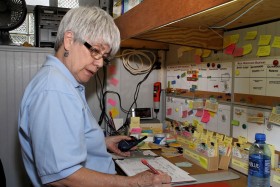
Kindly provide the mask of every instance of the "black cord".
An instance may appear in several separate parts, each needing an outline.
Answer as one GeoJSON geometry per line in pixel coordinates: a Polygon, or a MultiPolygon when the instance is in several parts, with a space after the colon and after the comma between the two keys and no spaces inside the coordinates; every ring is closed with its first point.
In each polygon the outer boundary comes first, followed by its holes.
{"type": "Polygon", "coordinates": [[[154,63],[152,66],[152,67],[142,80],[143,81],[141,81],[137,84],[136,89],[134,95],[134,100],[130,107],[128,111],[130,111],[127,114],[125,124],[123,125],[127,126],[129,122],[129,114],[131,114],[132,106],[133,108],[134,104],[137,109],[137,101],[138,97],[141,84],[148,78],[150,74],[154,69],[155,66],[156,68],[157,63],[154,63]]]}
{"type": "MultiPolygon", "coordinates": [[[[106,113],[106,107],[105,109],[106,103],[106,98],[105,96],[110,93],[111,94],[116,94],[118,97],[119,101],[119,105],[122,111],[123,112],[127,114],[126,119],[124,124],[119,130],[121,131],[126,129],[129,123],[129,115],[131,115],[131,111],[134,104],[137,109],[137,100],[138,98],[141,85],[149,76],[150,74],[155,68],[158,64],[159,63],[155,62],[149,71],[144,77],[137,85],[135,90],[133,103],[131,105],[129,109],[130,110],[126,110],[122,107],[121,100],[120,94],[114,91],[105,91],[104,93],[104,87],[97,71],[97,76],[96,76],[99,82],[100,88],[101,86],[100,97],[98,97],[100,104],[99,103],[101,110],[101,114],[99,118],[98,124],[101,125],[102,125],[103,120],[107,123],[105,124],[110,124],[110,119],[106,113]]],[[[103,68],[103,82],[105,82],[105,76],[106,70],[107,69],[103,68]]],[[[115,129],[112,129],[111,125],[107,125],[105,126],[109,126],[111,130],[115,131],[115,129]]],[[[107,129],[106,132],[108,131],[107,129]]]]}

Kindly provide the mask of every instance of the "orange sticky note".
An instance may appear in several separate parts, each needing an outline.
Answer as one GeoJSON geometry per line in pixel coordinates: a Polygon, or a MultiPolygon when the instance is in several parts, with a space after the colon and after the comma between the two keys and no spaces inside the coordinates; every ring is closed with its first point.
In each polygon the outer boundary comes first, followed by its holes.
{"type": "Polygon", "coordinates": [[[119,114],[119,110],[115,107],[112,107],[110,111],[112,115],[112,118],[116,118],[119,114]]]}

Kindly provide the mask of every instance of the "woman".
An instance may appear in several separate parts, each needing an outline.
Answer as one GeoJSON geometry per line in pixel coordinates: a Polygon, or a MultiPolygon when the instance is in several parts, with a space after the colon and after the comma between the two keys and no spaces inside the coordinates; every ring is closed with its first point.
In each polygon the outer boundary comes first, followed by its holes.
{"type": "Polygon", "coordinates": [[[85,98],[85,88],[82,84],[89,81],[92,76],[118,51],[120,40],[119,32],[112,18],[106,12],[99,8],[95,7],[79,7],[68,11],[61,21],[58,31],[55,46],[55,56],[49,55],[44,64],[28,85],[25,91],[21,104],[19,115],[19,137],[22,149],[22,155],[26,170],[34,186],[41,186],[45,185],[54,186],[146,186],[170,186],[171,178],[166,174],[161,172],[157,176],[148,171],[143,172],[132,177],[128,177],[116,175],[114,163],[107,149],[120,155],[125,156],[129,156],[130,152],[121,152],[117,147],[119,141],[123,139],[131,139],[125,136],[104,137],[102,129],[98,125],[91,112],[85,98]]]}

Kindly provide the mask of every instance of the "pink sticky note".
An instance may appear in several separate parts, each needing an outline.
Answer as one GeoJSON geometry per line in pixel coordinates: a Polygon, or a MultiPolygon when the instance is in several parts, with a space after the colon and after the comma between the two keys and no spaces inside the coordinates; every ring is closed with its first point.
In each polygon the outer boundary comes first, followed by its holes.
{"type": "Polygon", "coordinates": [[[235,48],[234,53],[233,51],[233,56],[236,57],[243,56],[243,53],[244,49],[242,48],[235,48]]]}
{"type": "Polygon", "coordinates": [[[194,60],[196,64],[201,64],[201,56],[198,55],[194,55],[194,60]]]}
{"type": "Polygon", "coordinates": [[[198,109],[195,115],[195,116],[199,117],[203,116],[203,109],[198,109]]]}
{"type": "Polygon", "coordinates": [[[116,66],[114,65],[110,65],[108,68],[109,73],[112,75],[116,74],[116,66]]]}
{"type": "Polygon", "coordinates": [[[188,115],[188,111],[186,110],[182,112],[182,118],[187,118],[188,115]]]}
{"type": "Polygon", "coordinates": [[[210,118],[210,113],[206,110],[205,109],[202,117],[201,122],[205,123],[209,122],[210,118]]]}
{"type": "Polygon", "coordinates": [[[167,110],[167,115],[171,115],[172,114],[172,110],[173,109],[169,108],[167,110]]]}
{"type": "Polygon", "coordinates": [[[107,102],[111,105],[114,106],[116,106],[116,101],[110,98],[109,98],[107,102]]]}
{"type": "Polygon", "coordinates": [[[236,45],[237,44],[230,44],[229,46],[225,48],[224,53],[230,55],[232,55],[235,49],[236,45]]]}
{"type": "Polygon", "coordinates": [[[115,86],[117,86],[119,82],[118,79],[114,78],[111,78],[109,81],[109,83],[115,86]]]}

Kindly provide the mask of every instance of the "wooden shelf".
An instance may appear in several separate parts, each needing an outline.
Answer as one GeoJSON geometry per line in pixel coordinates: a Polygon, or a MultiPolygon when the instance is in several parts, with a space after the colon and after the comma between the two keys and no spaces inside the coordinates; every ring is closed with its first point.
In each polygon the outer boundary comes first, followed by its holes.
{"type": "Polygon", "coordinates": [[[249,0],[178,0],[174,1],[166,0],[144,0],[144,1],[121,16],[115,19],[115,23],[119,27],[121,34],[121,39],[126,42],[130,39],[138,39],[148,41],[158,42],[162,45],[167,44],[172,44],[217,50],[223,49],[223,34],[225,30],[243,27],[274,20],[279,20],[280,16],[279,12],[280,8],[279,0],[263,0],[262,2],[249,0]],[[252,9],[235,21],[231,23],[229,23],[251,7],[254,7],[252,9]],[[225,27],[217,29],[209,28],[215,26],[222,26],[226,25],[225,27]]]}

